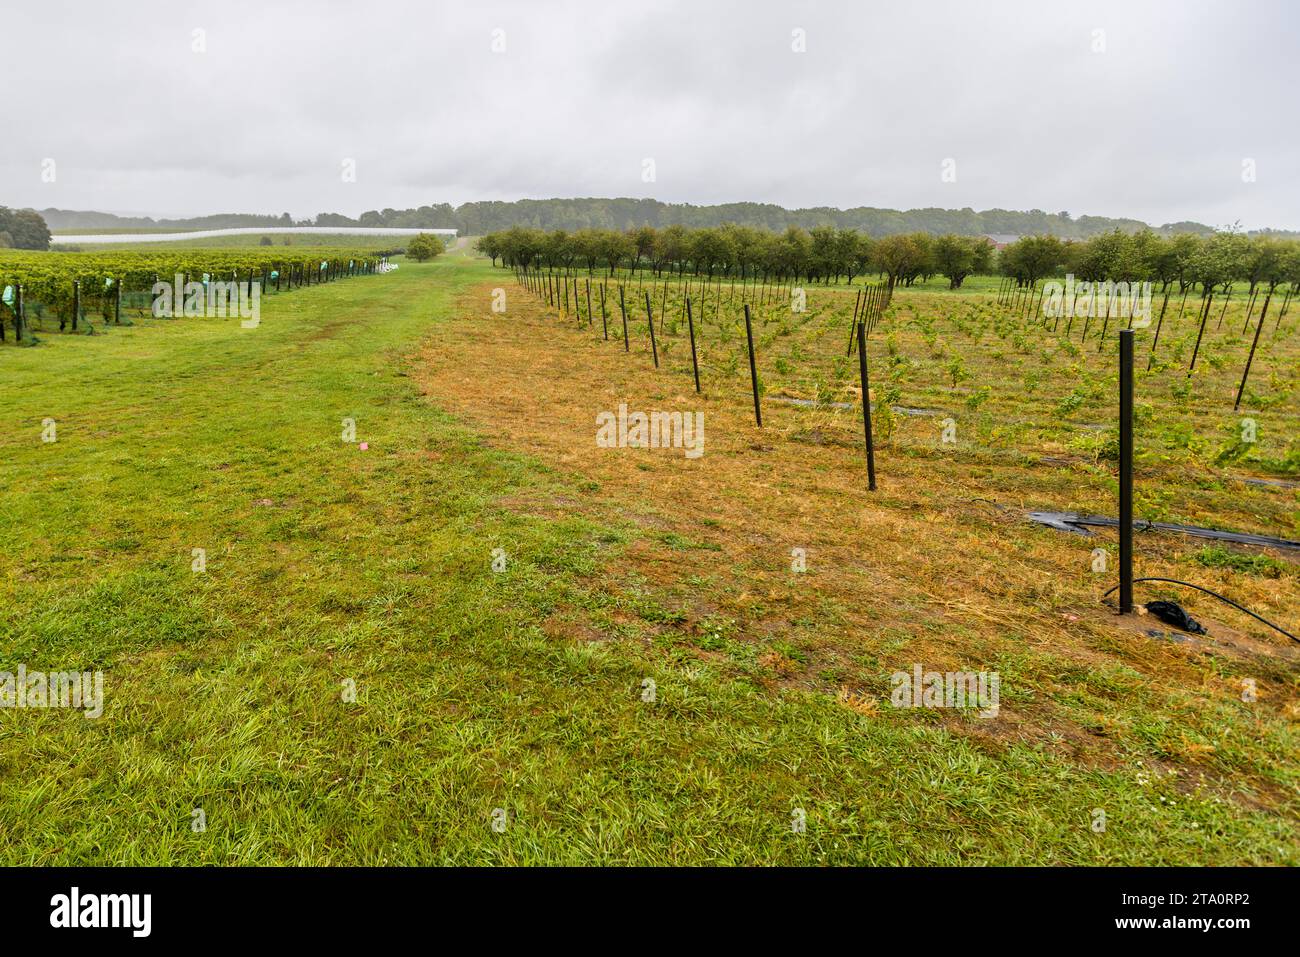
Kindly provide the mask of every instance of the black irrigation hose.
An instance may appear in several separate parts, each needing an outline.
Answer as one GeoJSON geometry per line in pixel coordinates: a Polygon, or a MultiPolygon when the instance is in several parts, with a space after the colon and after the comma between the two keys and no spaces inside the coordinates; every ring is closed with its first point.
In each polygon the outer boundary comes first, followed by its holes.
{"type": "MultiPolygon", "coordinates": [[[[1237,603],[1211,590],[1195,584],[1179,580],[1157,577],[1134,578],[1133,582],[1161,582],[1170,583],[1192,588],[1212,596],[1234,607],[1279,632],[1294,641],[1300,642],[1299,638],[1277,625],[1237,603]]],[[[1116,585],[1104,593],[1102,597],[1104,599],[1118,589],[1120,585],[1116,585]]]]}

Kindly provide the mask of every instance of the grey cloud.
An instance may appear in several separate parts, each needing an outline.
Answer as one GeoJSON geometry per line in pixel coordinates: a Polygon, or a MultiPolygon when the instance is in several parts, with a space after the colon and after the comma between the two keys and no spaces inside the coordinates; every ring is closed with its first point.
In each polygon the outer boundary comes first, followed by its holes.
{"type": "Polygon", "coordinates": [[[1009,207],[1144,218],[1300,228],[1300,136],[1289,116],[1300,73],[1294,54],[1300,13],[1282,0],[1174,3],[921,0],[907,4],[749,2],[383,3],[135,2],[129,5],[54,0],[9,10],[5,104],[11,136],[0,142],[0,204],[181,214],[290,210],[295,216],[482,199],[586,195],[643,196],[699,203],[750,200],[797,206],[1009,207]],[[40,163],[47,156],[59,163],[57,183],[41,183],[40,163]],[[1248,156],[1259,164],[1256,183],[1241,183],[1241,161],[1248,156]],[[356,184],[339,182],[345,156],[359,164],[356,184]],[[642,157],[656,159],[658,182],[640,181],[642,157]],[[940,162],[957,161],[957,183],[940,182],[940,162]],[[192,30],[206,29],[207,53],[191,52],[192,30]],[[507,53],[490,52],[491,31],[506,31],[507,53]],[[807,53],[790,51],[794,28],[806,30],[807,53]],[[1090,49],[1097,29],[1105,31],[1106,53],[1090,49]]]}

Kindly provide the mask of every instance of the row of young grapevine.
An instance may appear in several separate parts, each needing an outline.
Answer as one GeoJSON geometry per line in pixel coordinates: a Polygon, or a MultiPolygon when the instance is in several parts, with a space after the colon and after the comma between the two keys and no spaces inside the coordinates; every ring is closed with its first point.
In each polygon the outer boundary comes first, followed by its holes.
{"type": "MultiPolygon", "coordinates": [[[[1099,305],[1097,320],[1043,319],[1037,289],[1030,303],[1001,290],[961,295],[907,290],[900,299],[885,285],[858,289],[731,281],[687,274],[665,279],[627,275],[585,275],[585,270],[513,269],[515,277],[559,317],[569,318],[689,378],[697,371],[706,390],[747,385],[765,400],[801,408],[800,425],[825,438],[850,424],[845,414],[861,407],[856,331],[865,314],[873,367],[875,440],[930,447],[944,421],[960,422],[962,440],[945,448],[983,448],[992,458],[1014,460],[1048,451],[1094,460],[1111,456],[1116,330],[1128,326],[1099,305]],[[745,311],[752,320],[753,349],[749,348],[745,311]]],[[[1181,317],[1174,297],[1154,296],[1149,326],[1136,330],[1144,360],[1149,350],[1156,359],[1139,367],[1143,416],[1152,408],[1148,451],[1189,467],[1236,465],[1287,478],[1300,472],[1300,436],[1295,398],[1300,391],[1300,362],[1292,317],[1275,304],[1265,311],[1266,288],[1253,305],[1247,296],[1208,323],[1181,317]],[[1242,419],[1231,415],[1234,396],[1259,440],[1240,443],[1242,419]],[[1164,311],[1158,352],[1154,345],[1164,311]]]]}

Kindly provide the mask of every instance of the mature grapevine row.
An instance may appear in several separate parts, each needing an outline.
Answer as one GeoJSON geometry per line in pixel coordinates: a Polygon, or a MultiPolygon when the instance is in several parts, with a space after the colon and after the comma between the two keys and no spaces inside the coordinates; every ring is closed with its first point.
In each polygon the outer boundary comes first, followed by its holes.
{"type": "Polygon", "coordinates": [[[0,252],[0,336],[7,340],[6,329],[14,333],[13,342],[31,341],[30,319],[54,316],[62,329],[69,325],[76,330],[87,314],[101,314],[106,321],[117,321],[124,298],[148,301],[156,281],[174,282],[178,275],[184,281],[257,282],[268,292],[378,271],[386,261],[386,251],[362,248],[301,248],[289,250],[237,249],[185,249],[157,252],[125,251],[59,254],[14,252],[0,252]]]}

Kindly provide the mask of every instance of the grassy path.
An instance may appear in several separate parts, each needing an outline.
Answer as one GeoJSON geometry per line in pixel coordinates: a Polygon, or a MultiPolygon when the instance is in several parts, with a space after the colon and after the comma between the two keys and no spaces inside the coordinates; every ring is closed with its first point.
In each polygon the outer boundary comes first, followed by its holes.
{"type": "MultiPolygon", "coordinates": [[[[461,298],[494,276],[484,265],[457,258],[267,299],[260,328],[244,331],[235,320],[152,321],[92,338],[50,335],[40,349],[0,349],[0,670],[104,669],[104,717],[54,710],[0,710],[0,863],[839,863],[1298,862],[1293,822],[1120,773],[1083,769],[1029,746],[990,751],[904,714],[860,714],[821,694],[768,690],[658,648],[638,626],[672,619],[652,594],[591,588],[594,575],[629,545],[627,530],[576,517],[523,516],[505,504],[520,494],[587,495],[579,480],[483,441],[418,391],[412,354],[456,316],[461,298]],[[538,626],[559,605],[635,623],[598,641],[557,641],[538,626]],[[1090,831],[1090,809],[1107,808],[1108,833],[1090,831]],[[346,417],[369,450],[339,439],[346,417]],[[41,443],[43,419],[56,420],[58,442],[41,443]],[[791,831],[792,808],[806,811],[807,833],[791,831]],[[206,572],[190,571],[194,548],[206,550],[206,572]],[[505,550],[506,571],[491,570],[495,548],[505,550]],[[642,701],[644,679],[655,681],[655,702],[642,701]],[[492,829],[494,809],[504,810],[505,831],[492,829]]],[[[492,322],[487,297],[468,321],[492,322]]]]}

